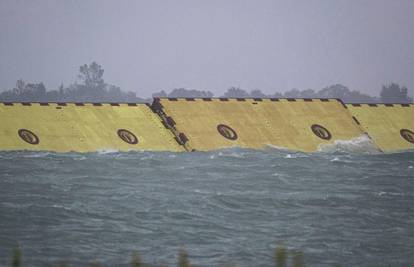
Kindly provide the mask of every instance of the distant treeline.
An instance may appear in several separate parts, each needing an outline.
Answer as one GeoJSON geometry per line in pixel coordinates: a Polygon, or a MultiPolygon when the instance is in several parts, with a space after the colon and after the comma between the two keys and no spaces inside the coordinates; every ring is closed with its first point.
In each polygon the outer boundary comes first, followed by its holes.
{"type": "MultiPolygon", "coordinates": [[[[234,98],[337,98],[346,103],[410,103],[414,100],[408,96],[408,89],[405,87],[400,87],[397,83],[392,83],[389,85],[383,86],[379,97],[376,97],[361,93],[358,91],[352,91],[345,86],[340,84],[332,85],[317,91],[310,89],[302,90],[292,89],[284,93],[276,92],[273,94],[266,94],[259,90],[253,90],[249,92],[240,88],[234,87],[229,88],[221,97],[234,98]]],[[[151,96],[156,97],[188,97],[192,98],[199,97],[214,97],[213,93],[209,91],[190,90],[182,88],[172,90],[169,94],[164,91],[155,93],[151,96]]]]}
{"type": "Polygon", "coordinates": [[[145,100],[136,96],[134,92],[123,92],[120,87],[106,83],[103,78],[104,71],[102,67],[95,62],[93,62],[87,66],[86,64],[79,67],[79,71],[78,78],[80,83],[76,82],[66,87],[62,84],[57,90],[47,90],[45,86],[42,82],[38,83],[27,83],[22,80],[17,80],[15,88],[0,93],[0,101],[19,102],[17,101],[26,102],[143,102],[145,100]]]}
{"type": "MultiPolygon", "coordinates": [[[[27,83],[20,79],[16,83],[15,88],[0,93],[0,101],[7,102],[143,102],[151,100],[137,97],[135,92],[123,92],[120,87],[106,83],[103,78],[104,70],[100,64],[93,62],[87,66],[87,64],[80,66],[78,75],[79,81],[72,84],[66,87],[62,84],[57,90],[47,90],[43,83],[27,83]]],[[[266,94],[259,90],[253,90],[249,92],[240,88],[234,87],[229,88],[224,94],[218,97],[239,98],[264,98],[268,97],[275,98],[338,98],[347,103],[410,103],[414,100],[408,96],[408,89],[395,83],[392,83],[381,88],[380,97],[371,96],[358,91],[352,90],[341,84],[332,85],[319,90],[308,89],[304,90],[292,89],[284,93],[276,92],[272,94],[266,94]]],[[[177,88],[168,93],[163,90],[152,95],[154,97],[214,97],[213,92],[191,89],[181,88],[177,88]]]]}

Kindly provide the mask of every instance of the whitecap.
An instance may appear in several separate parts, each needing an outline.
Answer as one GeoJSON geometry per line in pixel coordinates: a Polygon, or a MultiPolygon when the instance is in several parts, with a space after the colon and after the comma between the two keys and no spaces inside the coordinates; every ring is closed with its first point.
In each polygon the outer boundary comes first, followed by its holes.
{"type": "Polygon", "coordinates": [[[100,149],[95,152],[98,154],[104,155],[106,154],[110,154],[119,153],[120,151],[121,150],[111,149],[100,149]]]}
{"type": "Polygon", "coordinates": [[[29,158],[37,158],[46,157],[54,153],[47,151],[40,151],[38,152],[28,152],[29,154],[22,155],[24,156],[22,157],[29,158]]]}
{"type": "Polygon", "coordinates": [[[340,159],[339,157],[335,157],[329,161],[333,162],[337,162],[341,160],[340,159]]]}
{"type": "Polygon", "coordinates": [[[381,191],[377,194],[380,196],[386,195],[395,196],[405,196],[405,194],[404,193],[394,192],[389,192],[381,191]]]}
{"type": "Polygon", "coordinates": [[[81,157],[74,157],[73,159],[76,161],[82,161],[88,159],[84,156],[79,156],[81,157]]]}
{"type": "Polygon", "coordinates": [[[376,153],[380,152],[380,151],[369,137],[365,134],[358,137],[348,140],[335,140],[333,144],[322,144],[318,146],[318,152],[336,152],[359,153],[376,153]]]}

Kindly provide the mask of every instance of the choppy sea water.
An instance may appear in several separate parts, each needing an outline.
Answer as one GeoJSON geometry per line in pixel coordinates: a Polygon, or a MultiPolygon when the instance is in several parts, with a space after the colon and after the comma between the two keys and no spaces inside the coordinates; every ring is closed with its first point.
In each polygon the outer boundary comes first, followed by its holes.
{"type": "Polygon", "coordinates": [[[0,152],[0,266],[9,266],[12,249],[18,241],[22,249],[24,266],[51,266],[63,260],[71,262],[73,266],[86,266],[97,258],[103,266],[130,266],[131,252],[138,250],[144,262],[149,264],[175,266],[177,261],[177,251],[183,246],[187,251],[191,262],[197,266],[221,266],[230,263],[240,266],[274,266],[273,258],[275,247],[282,242],[289,250],[302,250],[306,266],[331,266],[338,263],[342,266],[414,266],[414,152],[385,154],[338,150],[314,153],[298,153],[272,149],[261,151],[245,150],[238,148],[204,153],[131,152],[127,153],[107,152],[83,154],[73,153],[62,154],[43,152],[0,152]]]}

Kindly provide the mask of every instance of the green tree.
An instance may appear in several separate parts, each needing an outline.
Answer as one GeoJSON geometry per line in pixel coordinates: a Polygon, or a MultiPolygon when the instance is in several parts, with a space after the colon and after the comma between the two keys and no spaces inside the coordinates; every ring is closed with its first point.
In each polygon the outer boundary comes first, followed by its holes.
{"type": "Polygon", "coordinates": [[[268,96],[261,91],[262,90],[256,89],[254,91],[253,89],[250,93],[250,96],[253,98],[265,98],[268,96]]]}
{"type": "Polygon", "coordinates": [[[408,96],[408,89],[405,87],[400,87],[399,84],[394,83],[390,83],[392,84],[382,86],[382,89],[380,95],[381,101],[384,103],[410,103],[414,100],[412,98],[408,96]]]}
{"type": "Polygon", "coordinates": [[[301,94],[301,91],[295,88],[292,89],[284,93],[284,97],[289,98],[299,98],[301,94]]]}
{"type": "Polygon", "coordinates": [[[103,78],[104,70],[101,65],[95,62],[90,63],[89,65],[85,64],[79,67],[79,71],[80,73],[78,76],[79,78],[87,88],[92,89],[104,89],[105,85],[104,79],[103,78]]]}
{"type": "Polygon", "coordinates": [[[250,96],[250,94],[244,90],[236,87],[231,87],[224,93],[223,97],[234,98],[249,98],[250,96]]]}

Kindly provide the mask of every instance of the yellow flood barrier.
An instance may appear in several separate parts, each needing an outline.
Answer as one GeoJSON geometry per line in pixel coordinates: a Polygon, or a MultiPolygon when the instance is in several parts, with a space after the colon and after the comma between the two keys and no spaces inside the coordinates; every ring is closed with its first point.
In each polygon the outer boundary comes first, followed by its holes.
{"type": "Polygon", "coordinates": [[[187,151],[198,150],[204,151],[235,146],[246,148],[260,149],[268,145],[300,151],[317,151],[321,145],[331,144],[338,140],[350,140],[364,134],[360,127],[355,123],[345,105],[337,99],[229,99],[225,98],[215,99],[206,98],[202,99],[185,98],[156,98],[151,106],[163,119],[165,123],[169,125],[176,136],[184,145],[187,151]]]}
{"type": "Polygon", "coordinates": [[[124,104],[57,103],[0,103],[0,150],[44,150],[62,152],[67,152],[71,151],[84,152],[103,150],[117,150],[121,151],[138,150],[167,151],[184,151],[183,147],[177,143],[174,136],[161,122],[160,117],[156,114],[145,104],[124,104]]]}
{"type": "Polygon", "coordinates": [[[348,104],[347,106],[350,111],[357,121],[369,135],[378,147],[382,150],[386,152],[414,149],[414,104],[348,104]]]}

